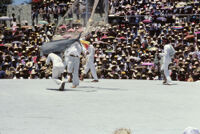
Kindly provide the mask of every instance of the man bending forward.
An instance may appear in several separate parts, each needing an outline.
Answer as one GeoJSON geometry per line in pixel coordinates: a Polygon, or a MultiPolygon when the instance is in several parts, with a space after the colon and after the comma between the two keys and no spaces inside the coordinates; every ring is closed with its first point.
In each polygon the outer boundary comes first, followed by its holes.
{"type": "Polygon", "coordinates": [[[61,58],[57,55],[53,53],[50,53],[47,58],[46,60],[46,64],[49,65],[52,60],[53,65],[52,74],[52,78],[59,86],[60,84],[60,86],[59,90],[62,91],[64,90],[65,83],[66,82],[62,81],[62,75],[64,71],[65,67],[64,69],[64,65],[61,58]]]}

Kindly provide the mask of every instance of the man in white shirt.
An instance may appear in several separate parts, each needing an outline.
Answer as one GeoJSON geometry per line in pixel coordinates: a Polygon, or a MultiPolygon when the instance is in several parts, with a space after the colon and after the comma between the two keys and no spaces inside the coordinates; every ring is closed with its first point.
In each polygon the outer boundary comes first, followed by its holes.
{"type": "Polygon", "coordinates": [[[171,83],[172,81],[170,77],[170,73],[168,68],[170,63],[171,63],[171,59],[172,59],[175,53],[175,51],[172,45],[170,44],[166,44],[164,47],[164,53],[159,54],[162,56],[163,56],[163,62],[161,66],[161,70],[164,76],[164,80],[163,84],[167,84],[168,85],[173,83],[171,83]]]}
{"type": "Polygon", "coordinates": [[[67,71],[70,76],[72,73],[72,88],[76,88],[79,84],[79,73],[80,57],[81,53],[83,53],[83,49],[82,46],[79,41],[77,41],[73,43],[70,47],[70,48],[67,49],[67,52],[65,52],[65,63],[67,60],[67,71]]]}
{"type": "Polygon", "coordinates": [[[184,134],[200,134],[200,131],[196,128],[191,127],[187,127],[187,129],[186,127],[183,133],[184,134]]]}
{"type": "Polygon", "coordinates": [[[65,83],[66,82],[62,81],[62,75],[64,71],[65,67],[64,69],[64,65],[61,58],[57,55],[53,53],[50,53],[47,58],[46,60],[46,64],[49,65],[52,60],[53,65],[52,74],[52,78],[59,86],[60,84],[60,86],[59,90],[62,91],[64,90],[65,83]]]}
{"type": "Polygon", "coordinates": [[[91,45],[87,45],[89,46],[85,46],[86,50],[85,48],[87,56],[86,57],[86,63],[85,68],[83,74],[80,79],[83,80],[85,75],[87,74],[89,70],[90,70],[94,79],[92,82],[98,82],[98,80],[95,67],[94,60],[95,50],[93,46],[91,45]]]}

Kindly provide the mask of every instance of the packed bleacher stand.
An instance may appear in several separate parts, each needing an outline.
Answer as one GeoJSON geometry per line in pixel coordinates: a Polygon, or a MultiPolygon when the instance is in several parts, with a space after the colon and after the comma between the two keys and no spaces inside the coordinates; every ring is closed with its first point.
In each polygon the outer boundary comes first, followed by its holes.
{"type": "MultiPolygon", "coordinates": [[[[178,1],[165,1],[161,2],[156,0],[142,0],[138,1],[130,0],[113,0],[109,2],[110,6],[109,14],[111,26],[107,27],[100,27],[93,31],[84,38],[92,44],[93,44],[96,50],[95,61],[98,77],[106,79],[144,79],[153,80],[161,79],[160,66],[160,57],[157,55],[163,51],[164,42],[169,41],[173,43],[177,52],[170,67],[172,70],[171,74],[172,80],[187,81],[195,81],[200,80],[200,47],[199,2],[197,1],[188,2],[178,1]]],[[[18,24],[15,30],[3,27],[0,34],[1,35],[0,50],[0,78],[29,78],[33,79],[38,78],[47,78],[51,77],[51,71],[45,66],[45,57],[40,57],[39,48],[43,42],[47,42],[51,40],[53,35],[55,32],[55,24],[49,24],[29,26],[21,26],[18,24]]],[[[44,17],[48,21],[45,14],[47,10],[46,7],[52,7],[49,5],[55,5],[50,0],[48,5],[49,6],[43,6],[34,10],[34,11],[38,10],[38,13],[44,17]]],[[[63,2],[56,3],[56,5],[60,5],[63,2]]],[[[81,70],[83,70],[83,64],[81,64],[81,70]]],[[[85,63],[83,59],[81,63],[85,63]]],[[[59,14],[61,17],[63,14],[59,14]]]]}
{"type": "MultiPolygon", "coordinates": [[[[71,7],[75,0],[45,0],[43,1],[38,2],[34,3],[33,1],[32,11],[32,15],[33,25],[36,24],[38,24],[38,18],[42,18],[42,20],[44,20],[50,23],[51,22],[59,23],[58,22],[58,20],[62,18],[71,7]]],[[[73,14],[70,14],[71,16],[68,17],[72,17],[72,15],[73,14]]],[[[76,9],[75,11],[77,11],[76,9]]]]}

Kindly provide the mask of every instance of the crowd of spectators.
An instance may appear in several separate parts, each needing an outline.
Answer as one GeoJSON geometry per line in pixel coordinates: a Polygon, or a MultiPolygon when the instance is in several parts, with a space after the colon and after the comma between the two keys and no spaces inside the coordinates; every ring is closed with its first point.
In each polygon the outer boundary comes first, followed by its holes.
{"type": "Polygon", "coordinates": [[[0,42],[0,78],[13,78],[17,79],[24,78],[26,79],[31,78],[48,78],[47,73],[44,71],[48,71],[45,66],[45,59],[42,57],[40,57],[40,52],[39,48],[42,44],[43,42],[47,42],[51,40],[53,36],[55,28],[55,25],[52,24],[39,26],[34,26],[34,27],[26,25],[21,26],[20,24],[17,24],[17,27],[14,32],[13,29],[6,27],[2,28],[0,33],[1,37],[0,42]]]}
{"type": "MultiPolygon", "coordinates": [[[[175,18],[170,18],[174,21],[167,22],[167,19],[161,19],[160,21],[156,21],[159,15],[155,17],[155,11],[163,13],[162,7],[171,5],[173,8],[172,14],[178,14],[174,11],[176,6],[179,2],[174,2],[145,1],[136,1],[126,0],[120,1],[114,0],[116,1],[110,1],[110,10],[116,8],[115,12],[109,11],[116,14],[122,10],[126,10],[124,7],[132,2],[137,6],[130,6],[132,11],[142,15],[141,9],[147,12],[149,11],[153,14],[149,15],[140,17],[140,21],[136,24],[131,22],[124,17],[126,21],[116,24],[112,24],[108,27],[100,27],[93,31],[84,38],[92,44],[93,44],[96,50],[95,55],[95,61],[98,77],[101,79],[133,79],[156,80],[161,79],[160,66],[160,57],[158,56],[163,50],[163,46],[167,43],[172,43],[176,51],[177,51],[170,66],[172,80],[187,81],[195,81],[200,80],[200,33],[200,26],[197,22],[197,18],[189,20],[177,15],[175,18]]],[[[51,24],[36,26],[38,25],[30,26],[26,25],[22,26],[18,24],[16,30],[11,29],[4,27],[1,29],[0,52],[0,78],[23,78],[27,79],[44,78],[51,78],[51,71],[45,64],[45,57],[40,57],[39,48],[43,42],[51,41],[55,31],[55,25],[50,23],[51,24]]],[[[194,9],[191,13],[193,14],[198,12],[198,3],[194,2],[194,9]]],[[[84,60],[82,60],[82,64],[80,66],[80,71],[84,70],[83,69],[84,60]]],[[[190,4],[187,1],[186,4],[190,4]]],[[[188,5],[184,5],[185,8],[188,5]]]]}
{"type": "Polygon", "coordinates": [[[86,38],[97,48],[96,55],[96,62],[98,75],[100,78],[125,79],[147,79],[152,80],[157,79],[161,79],[160,68],[160,57],[157,55],[163,51],[163,46],[167,43],[172,43],[177,52],[170,67],[172,70],[171,74],[172,80],[189,81],[196,81],[200,79],[200,70],[199,66],[200,54],[200,41],[199,34],[200,28],[198,15],[200,10],[199,5],[200,5],[199,1],[168,1],[146,0],[135,1],[133,0],[112,0],[110,3],[110,15],[115,17],[119,16],[120,20],[109,27],[101,30],[94,31],[86,38]]]}
{"type": "MultiPolygon", "coordinates": [[[[171,1],[163,0],[162,1],[156,0],[138,0],[140,1],[132,0],[111,0],[110,3],[110,8],[109,12],[110,14],[109,16],[114,18],[119,17],[118,21],[125,21],[131,23],[137,23],[143,20],[149,21],[152,22],[164,22],[173,23],[177,20],[176,18],[177,16],[185,20],[194,22],[198,23],[200,18],[199,19],[200,10],[199,5],[200,5],[199,1],[195,0],[175,0],[171,1]]],[[[114,21],[117,23],[119,22],[114,21]]]]}
{"type": "MultiPolygon", "coordinates": [[[[38,19],[39,17],[46,21],[50,23],[53,21],[54,23],[58,23],[58,20],[65,15],[68,10],[69,9],[70,9],[74,1],[75,0],[47,0],[36,3],[33,3],[32,10],[32,15],[33,25],[38,24],[38,19]]],[[[72,13],[70,13],[68,17],[70,18],[72,17],[72,13]]]]}
{"type": "Polygon", "coordinates": [[[147,28],[147,25],[142,22],[140,22],[138,27],[127,24],[121,24],[112,26],[102,31],[92,31],[92,34],[85,38],[89,41],[95,46],[96,50],[96,61],[97,71],[99,78],[126,79],[147,79],[152,80],[157,79],[161,79],[160,68],[160,57],[157,55],[162,52],[165,44],[171,42],[177,52],[170,67],[172,71],[171,75],[173,80],[188,81],[194,81],[199,80],[199,76],[200,72],[199,64],[200,52],[199,53],[200,45],[200,40],[195,40],[195,36],[190,36],[195,33],[190,30],[195,27],[196,30],[200,30],[199,25],[195,25],[189,26],[188,23],[181,23],[185,28],[181,30],[174,30],[170,24],[166,24],[161,26],[159,32],[155,30],[152,31],[147,28]]]}
{"type": "Polygon", "coordinates": [[[109,10],[110,15],[122,16],[141,15],[149,15],[146,17],[150,17],[148,18],[153,19],[158,16],[172,15],[175,14],[191,14],[196,15],[194,14],[199,14],[200,12],[199,6],[200,4],[198,0],[109,0],[110,6],[110,12],[109,10]]]}

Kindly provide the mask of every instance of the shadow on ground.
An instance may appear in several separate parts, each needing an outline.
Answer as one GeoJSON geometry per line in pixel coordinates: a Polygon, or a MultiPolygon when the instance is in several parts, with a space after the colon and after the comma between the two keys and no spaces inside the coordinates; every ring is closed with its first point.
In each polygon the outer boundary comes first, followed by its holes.
{"type": "Polygon", "coordinates": [[[96,90],[82,90],[75,88],[77,89],[65,89],[62,91],[58,90],[60,89],[50,88],[45,88],[48,90],[61,92],[68,91],[74,91],[87,92],[96,92],[96,90]]]}
{"type": "Polygon", "coordinates": [[[116,88],[111,88],[103,87],[105,88],[100,87],[88,86],[80,86],[77,88],[91,88],[95,89],[99,90],[97,89],[104,90],[113,90],[114,91],[119,90],[123,90],[124,91],[126,89],[116,88]]]}

